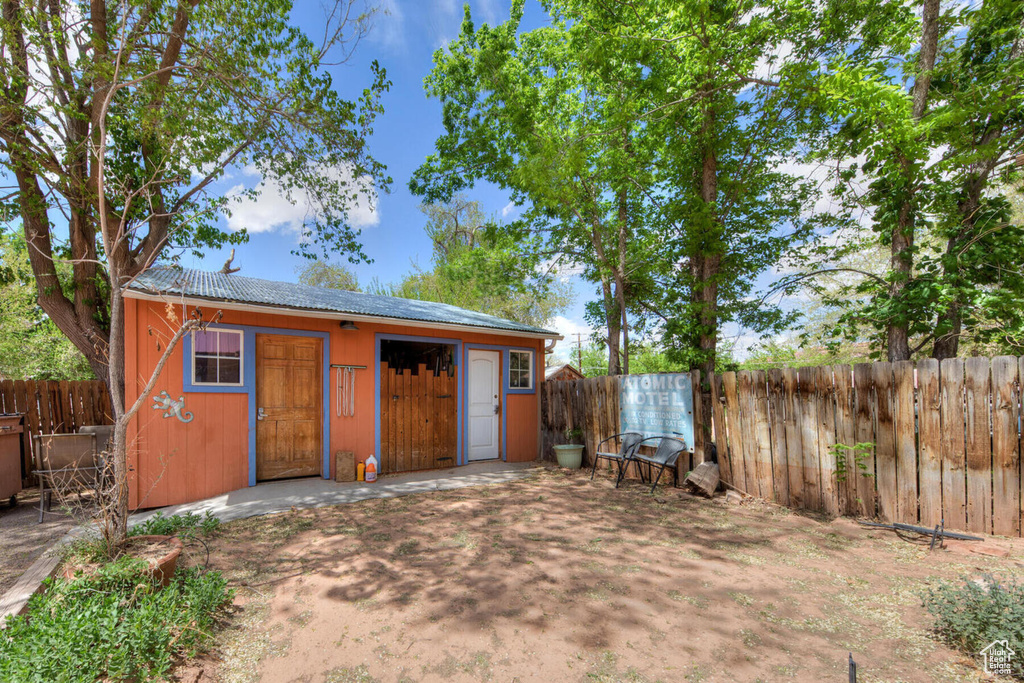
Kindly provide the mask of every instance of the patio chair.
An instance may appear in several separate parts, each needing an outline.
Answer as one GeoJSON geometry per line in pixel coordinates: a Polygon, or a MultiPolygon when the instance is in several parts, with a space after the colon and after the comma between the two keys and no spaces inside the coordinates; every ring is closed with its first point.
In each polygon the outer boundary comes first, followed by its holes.
{"type": "Polygon", "coordinates": [[[651,494],[655,491],[661,476],[665,469],[671,468],[675,477],[675,483],[678,484],[678,473],[676,469],[676,465],[680,455],[687,450],[685,442],[678,438],[667,436],[656,436],[647,438],[638,443],[627,460],[620,469],[620,474],[615,486],[618,487],[624,477],[629,462],[636,462],[642,480],[646,483],[644,472],[645,467],[652,482],[651,494]],[[650,455],[640,452],[648,441],[652,447],[657,442],[654,454],[650,455]],[[657,476],[653,477],[653,470],[656,466],[658,469],[657,476]]]}
{"type": "Polygon", "coordinates": [[[100,468],[97,463],[97,434],[54,434],[33,436],[35,467],[34,473],[39,478],[40,488],[40,506],[39,523],[43,522],[44,512],[49,511],[52,491],[56,490],[62,493],[77,489],[91,488],[95,491],[100,468]]]}
{"type": "Polygon", "coordinates": [[[598,444],[595,452],[591,478],[592,480],[596,471],[596,467],[599,459],[606,459],[616,462],[620,475],[624,463],[629,457],[638,444],[643,440],[642,434],[635,432],[624,432],[626,433],[616,434],[605,439],[598,444]],[[602,451],[602,446],[607,443],[617,439],[621,440],[620,448],[618,452],[606,451],[602,451]]]}

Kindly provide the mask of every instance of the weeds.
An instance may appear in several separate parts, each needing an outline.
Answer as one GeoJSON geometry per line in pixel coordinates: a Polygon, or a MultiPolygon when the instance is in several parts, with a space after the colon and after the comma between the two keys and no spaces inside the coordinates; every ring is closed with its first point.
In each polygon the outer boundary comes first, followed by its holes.
{"type": "Polygon", "coordinates": [[[233,597],[222,576],[216,572],[202,573],[196,569],[180,569],[168,587],[162,589],[146,572],[147,563],[125,557],[100,567],[93,575],[73,580],[48,580],[46,590],[30,599],[27,615],[8,618],[6,630],[0,638],[0,681],[60,681],[70,683],[92,683],[97,680],[120,681],[147,681],[164,679],[177,659],[198,654],[210,644],[217,611],[233,597]]]}

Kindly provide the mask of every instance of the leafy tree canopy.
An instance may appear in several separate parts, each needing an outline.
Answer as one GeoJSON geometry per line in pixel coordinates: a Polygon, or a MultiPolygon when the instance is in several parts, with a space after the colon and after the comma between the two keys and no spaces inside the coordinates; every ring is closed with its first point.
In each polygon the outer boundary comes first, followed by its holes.
{"type": "MultiPolygon", "coordinates": [[[[73,380],[95,379],[87,361],[53,323],[36,302],[36,288],[29,262],[27,248],[23,235],[3,228],[0,232],[0,379],[73,380]]],[[[58,273],[62,279],[70,280],[70,268],[63,264],[58,273]]]]}
{"type": "Polygon", "coordinates": [[[571,293],[567,285],[544,269],[534,245],[524,244],[524,240],[537,239],[528,233],[503,226],[484,217],[477,202],[457,193],[450,201],[420,206],[427,218],[425,229],[433,244],[432,270],[418,268],[394,285],[384,285],[374,281],[368,288],[368,292],[450,304],[535,326],[543,326],[571,303],[571,293]]]}
{"type": "Polygon", "coordinates": [[[296,268],[299,283],[304,285],[351,291],[361,291],[356,275],[346,266],[318,260],[314,260],[296,268]]]}
{"type": "Polygon", "coordinates": [[[373,193],[388,189],[385,167],[368,154],[367,141],[390,81],[375,62],[361,96],[350,101],[339,94],[327,66],[345,60],[368,28],[370,8],[358,0],[336,0],[324,6],[324,30],[310,37],[290,23],[292,2],[275,0],[188,2],[173,0],[129,0],[113,3],[58,0],[43,3],[5,2],[0,27],[0,161],[8,187],[4,207],[21,216],[41,307],[87,358],[99,377],[107,375],[111,331],[121,328],[113,302],[127,282],[156,262],[247,239],[246,231],[228,232],[219,218],[231,213],[232,199],[215,189],[228,167],[249,165],[261,173],[266,182],[236,196],[253,198],[269,186],[311,207],[297,252],[307,255],[325,252],[363,257],[357,233],[347,220],[354,203],[373,201],[373,193]],[[61,260],[71,263],[70,281],[57,276],[61,260]]]}

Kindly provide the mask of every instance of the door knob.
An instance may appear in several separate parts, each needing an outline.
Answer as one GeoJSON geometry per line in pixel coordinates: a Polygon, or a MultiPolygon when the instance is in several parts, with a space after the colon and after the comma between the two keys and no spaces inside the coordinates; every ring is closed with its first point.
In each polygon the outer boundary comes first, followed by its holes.
{"type": "Polygon", "coordinates": [[[265,408],[259,407],[257,411],[257,420],[263,420],[265,416],[264,409],[265,408]]]}
{"type": "Polygon", "coordinates": [[[501,409],[501,405],[499,404],[495,404],[494,407],[494,414],[497,415],[500,413],[501,409]]]}

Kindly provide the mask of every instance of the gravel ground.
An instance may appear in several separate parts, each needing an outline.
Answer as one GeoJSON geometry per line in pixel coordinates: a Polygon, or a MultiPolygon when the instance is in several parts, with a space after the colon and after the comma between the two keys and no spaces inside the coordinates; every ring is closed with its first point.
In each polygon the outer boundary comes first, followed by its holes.
{"type": "Polygon", "coordinates": [[[39,495],[37,489],[21,492],[17,498],[18,504],[12,509],[4,503],[0,504],[0,594],[6,592],[43,552],[75,526],[75,518],[68,514],[60,511],[54,506],[52,512],[47,513],[42,524],[38,524],[38,513],[39,495]]]}

